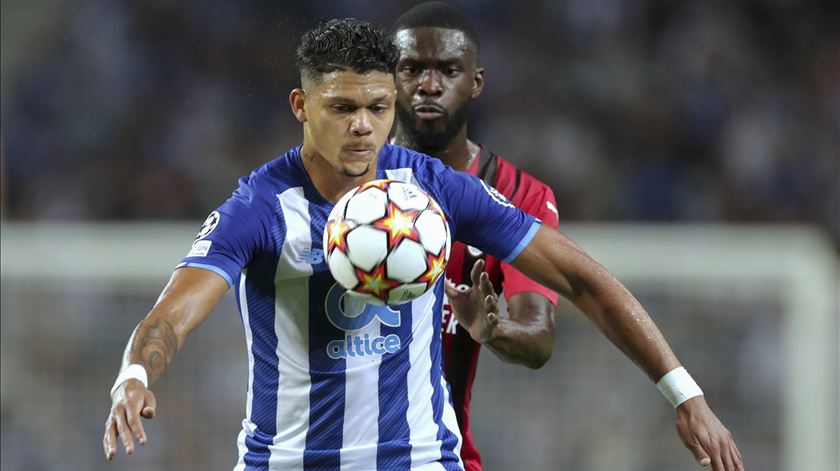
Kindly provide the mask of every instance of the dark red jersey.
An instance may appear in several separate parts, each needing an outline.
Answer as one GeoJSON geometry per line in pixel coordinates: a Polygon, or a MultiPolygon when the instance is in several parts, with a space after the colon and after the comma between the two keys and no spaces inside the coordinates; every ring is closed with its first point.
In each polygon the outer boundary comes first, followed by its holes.
{"type": "MultiPolygon", "coordinates": [[[[481,471],[480,456],[471,437],[469,422],[471,391],[476,372],[480,349],[480,345],[472,340],[468,332],[457,324],[448,301],[444,299],[442,331],[446,379],[451,387],[453,403],[463,440],[461,454],[466,471],[481,471]]],[[[504,159],[482,148],[479,154],[467,172],[480,178],[494,187],[520,209],[538,218],[546,225],[556,229],[558,223],[556,202],[552,189],[532,176],[518,169],[504,159]]],[[[470,273],[474,263],[480,259],[485,259],[485,269],[496,290],[509,298],[517,293],[534,292],[541,294],[556,305],[558,296],[550,290],[531,280],[510,265],[494,257],[456,241],[452,248],[445,276],[456,285],[471,286],[470,273]]]]}

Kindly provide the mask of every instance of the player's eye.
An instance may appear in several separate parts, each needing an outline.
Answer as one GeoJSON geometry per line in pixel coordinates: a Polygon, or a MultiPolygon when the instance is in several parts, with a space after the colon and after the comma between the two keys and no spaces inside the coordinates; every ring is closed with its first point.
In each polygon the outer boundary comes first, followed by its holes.
{"type": "Polygon", "coordinates": [[[460,73],[460,69],[456,67],[452,66],[453,67],[448,67],[444,68],[443,72],[445,76],[449,77],[453,77],[459,74],[460,73]]]}
{"type": "Polygon", "coordinates": [[[385,112],[389,108],[387,105],[383,104],[378,104],[370,107],[371,110],[376,113],[381,113],[385,112]]]}
{"type": "Polygon", "coordinates": [[[419,68],[413,65],[404,65],[400,70],[401,73],[405,75],[417,75],[419,72],[419,68]]]}
{"type": "Polygon", "coordinates": [[[352,112],[356,109],[353,106],[345,104],[335,104],[333,105],[332,106],[333,110],[340,113],[347,113],[352,112]]]}

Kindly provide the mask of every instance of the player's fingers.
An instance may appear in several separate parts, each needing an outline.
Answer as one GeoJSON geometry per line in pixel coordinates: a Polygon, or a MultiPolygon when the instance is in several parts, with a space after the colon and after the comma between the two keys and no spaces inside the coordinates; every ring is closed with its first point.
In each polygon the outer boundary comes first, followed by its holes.
{"type": "Polygon", "coordinates": [[[711,457],[711,466],[713,471],[727,471],[719,454],[711,454],[710,459],[711,457]]]}
{"type": "Polygon", "coordinates": [[[126,423],[124,408],[119,408],[114,415],[114,418],[116,422],[117,433],[123,444],[126,452],[129,455],[133,453],[134,446],[133,439],[126,423]]]}
{"type": "MultiPolygon", "coordinates": [[[[139,411],[135,410],[135,407],[126,407],[126,421],[131,433],[136,437],[140,445],[144,445],[146,441],[146,437],[140,416],[139,411]]],[[[143,407],[141,403],[140,407],[143,407]]]]}
{"type": "Polygon", "coordinates": [[[484,272],[485,263],[483,259],[479,259],[473,266],[471,272],[471,280],[473,286],[478,286],[479,284],[480,275],[484,272]]]}
{"type": "Polygon", "coordinates": [[[463,295],[452,282],[448,279],[446,279],[444,288],[446,294],[449,299],[457,298],[463,295]]]}
{"type": "Polygon", "coordinates": [[[723,460],[727,470],[736,471],[742,471],[743,469],[738,451],[730,437],[721,441],[721,452],[723,456],[723,460]]]}
{"type": "Polygon", "coordinates": [[[144,393],[145,402],[143,407],[141,410],[141,415],[146,418],[150,419],[154,418],[156,411],[156,398],[150,389],[146,389],[144,393]]]}
{"type": "Polygon", "coordinates": [[[737,463],[742,463],[742,456],[739,450],[731,433],[727,431],[728,433],[728,447],[731,451],[733,457],[737,463]]]}
{"type": "Polygon", "coordinates": [[[106,428],[103,443],[104,448],[105,456],[107,460],[111,460],[115,456],[117,447],[116,442],[116,433],[114,421],[110,415],[106,423],[106,428]]]}
{"type": "Polygon", "coordinates": [[[720,445],[720,450],[718,454],[721,456],[721,460],[725,471],[734,471],[736,470],[734,462],[727,443],[722,441],[720,445]]]}
{"type": "Polygon", "coordinates": [[[703,448],[698,442],[694,441],[694,442],[690,444],[686,444],[694,456],[699,465],[705,467],[711,465],[711,460],[709,456],[703,448]]]}
{"type": "Polygon", "coordinates": [[[730,444],[730,448],[735,466],[736,471],[744,471],[743,460],[741,454],[739,450],[733,440],[730,444]]]}
{"type": "Polygon", "coordinates": [[[498,314],[499,310],[498,309],[498,299],[494,292],[493,294],[485,296],[485,308],[488,313],[498,314]]]}
{"type": "Polygon", "coordinates": [[[495,291],[494,291],[492,283],[489,278],[489,276],[486,272],[482,272],[480,279],[480,288],[483,295],[495,295],[495,291]]]}
{"type": "Polygon", "coordinates": [[[742,461],[736,446],[731,438],[728,442],[724,444],[724,448],[727,452],[730,458],[732,465],[732,471],[743,471],[743,466],[742,461]]]}

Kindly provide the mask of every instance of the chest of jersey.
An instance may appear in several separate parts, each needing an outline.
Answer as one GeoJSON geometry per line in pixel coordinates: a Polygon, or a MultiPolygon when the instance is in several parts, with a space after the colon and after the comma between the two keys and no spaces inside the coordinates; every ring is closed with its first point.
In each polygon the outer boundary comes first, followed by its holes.
{"type": "Polygon", "coordinates": [[[327,270],[322,243],[323,232],[327,217],[332,208],[332,204],[314,202],[303,187],[289,189],[277,196],[283,221],[285,225],[285,233],[279,248],[280,252],[276,275],[277,281],[295,278],[308,277],[314,274],[327,270]]]}

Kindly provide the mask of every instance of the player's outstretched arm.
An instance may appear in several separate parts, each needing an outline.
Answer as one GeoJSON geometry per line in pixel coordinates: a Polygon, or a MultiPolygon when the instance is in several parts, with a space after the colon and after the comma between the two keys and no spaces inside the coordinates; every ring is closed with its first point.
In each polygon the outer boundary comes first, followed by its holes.
{"type": "Polygon", "coordinates": [[[466,290],[460,291],[449,282],[445,286],[448,299],[458,321],[470,334],[473,340],[486,346],[505,362],[520,364],[536,369],[544,365],[552,354],[554,343],[554,305],[545,297],[537,293],[525,292],[517,294],[508,299],[508,310],[510,318],[499,317],[498,296],[484,268],[484,260],[478,260],[473,266],[471,273],[472,286],[466,290]]]}
{"type": "Polygon", "coordinates": [[[109,460],[116,456],[119,438],[127,454],[134,453],[134,436],[142,446],[147,439],[140,417],[149,419],[155,416],[156,401],[154,395],[138,377],[147,376],[148,384],[156,380],[172,360],[175,354],[183,345],[187,335],[206,319],[228,289],[227,282],[219,275],[207,270],[186,267],[176,270],[151,311],[135,329],[126,347],[123,357],[120,375],[111,393],[112,403],[110,413],[106,421],[103,442],[105,457],[109,460]]]}
{"type": "MultiPolygon", "coordinates": [[[[532,241],[512,264],[523,273],[566,297],[585,313],[601,332],[647,374],[656,383],[668,373],[680,367],[680,363],[657,327],[638,301],[616,278],[569,239],[555,230],[541,227],[532,241]]],[[[701,465],[711,465],[714,471],[735,471],[743,469],[741,457],[731,435],[709,408],[701,395],[681,403],[677,408],[677,430],[682,440],[701,465]]]]}

